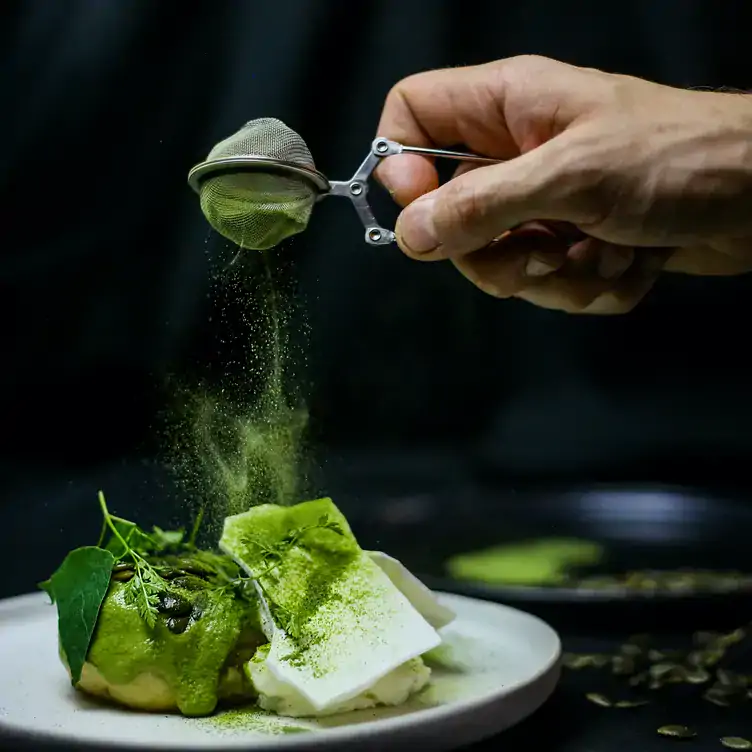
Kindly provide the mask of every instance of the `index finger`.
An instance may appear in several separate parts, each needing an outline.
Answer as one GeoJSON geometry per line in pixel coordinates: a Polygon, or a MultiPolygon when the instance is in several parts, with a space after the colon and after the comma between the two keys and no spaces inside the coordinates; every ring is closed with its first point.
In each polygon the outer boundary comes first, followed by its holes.
{"type": "MultiPolygon", "coordinates": [[[[387,96],[380,121],[377,135],[411,146],[442,148],[460,146],[488,157],[507,159],[519,155],[519,150],[505,124],[495,85],[498,80],[498,63],[479,66],[438,70],[413,75],[396,84],[387,96]]],[[[402,206],[438,187],[438,175],[431,159],[407,154],[386,158],[376,171],[376,176],[402,206]]]]}

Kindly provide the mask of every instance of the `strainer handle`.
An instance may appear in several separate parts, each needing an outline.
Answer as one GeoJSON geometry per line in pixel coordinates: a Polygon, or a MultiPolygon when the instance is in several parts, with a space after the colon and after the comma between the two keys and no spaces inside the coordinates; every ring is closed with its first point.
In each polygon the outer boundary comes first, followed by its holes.
{"type": "Polygon", "coordinates": [[[381,226],[376,219],[367,199],[369,186],[368,181],[374,170],[381,160],[389,156],[405,153],[451,159],[479,164],[498,164],[500,160],[473,154],[446,150],[408,146],[380,137],[374,140],[369,154],[349,181],[330,181],[330,191],[324,195],[333,195],[346,197],[351,200],[361,221],[365,228],[365,240],[367,244],[377,246],[395,243],[395,233],[381,226]]]}
{"type": "Polygon", "coordinates": [[[501,160],[482,156],[476,154],[431,148],[407,146],[384,138],[378,138],[374,140],[372,147],[374,152],[380,157],[391,156],[402,153],[430,156],[474,163],[491,165],[500,163],[501,160]]]}

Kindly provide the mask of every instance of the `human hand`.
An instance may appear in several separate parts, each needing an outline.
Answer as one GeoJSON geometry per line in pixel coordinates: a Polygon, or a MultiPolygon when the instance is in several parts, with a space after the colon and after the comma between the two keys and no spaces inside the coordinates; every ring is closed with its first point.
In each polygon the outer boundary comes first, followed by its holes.
{"type": "Polygon", "coordinates": [[[479,66],[421,73],[403,80],[388,94],[377,134],[409,145],[447,147],[461,145],[483,155],[508,160],[499,165],[476,167],[461,165],[454,178],[440,188],[435,166],[425,157],[404,154],[385,159],[376,174],[404,209],[396,225],[398,243],[407,256],[426,261],[449,259],[477,287],[497,297],[519,297],[544,307],[586,313],[621,313],[631,310],[647,293],[662,269],[693,274],[738,274],[752,270],[752,97],[737,94],[680,90],[639,79],[570,66],[544,57],[522,56],[479,66]]]}

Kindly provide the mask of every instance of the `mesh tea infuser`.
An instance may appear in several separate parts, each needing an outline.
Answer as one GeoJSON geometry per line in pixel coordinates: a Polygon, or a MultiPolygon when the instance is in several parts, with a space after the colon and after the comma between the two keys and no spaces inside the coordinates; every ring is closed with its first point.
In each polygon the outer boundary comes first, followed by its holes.
{"type": "Polygon", "coordinates": [[[260,118],[249,122],[237,132],[214,147],[205,161],[193,167],[188,176],[189,185],[199,194],[202,212],[212,227],[223,236],[243,248],[265,251],[307,227],[315,202],[327,196],[343,196],[351,200],[365,229],[365,241],[370,245],[386,245],[395,241],[394,232],[379,225],[367,200],[369,177],[381,160],[392,155],[408,153],[482,164],[497,164],[499,160],[472,154],[438,149],[408,146],[383,138],[376,138],[372,143],[370,152],[349,181],[330,181],[316,169],[311,153],[302,138],[278,119],[260,118]]]}

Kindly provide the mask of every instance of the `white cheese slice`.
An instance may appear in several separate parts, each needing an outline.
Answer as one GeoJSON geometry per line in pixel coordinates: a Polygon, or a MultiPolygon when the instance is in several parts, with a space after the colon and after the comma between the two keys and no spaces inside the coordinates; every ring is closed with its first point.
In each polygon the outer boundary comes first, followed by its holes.
{"type": "Polygon", "coordinates": [[[257,507],[241,515],[227,518],[220,546],[252,577],[257,575],[262,579],[258,590],[265,603],[265,631],[270,639],[270,649],[264,665],[277,681],[289,685],[318,712],[340,705],[367,690],[395,669],[441,644],[441,636],[371,556],[358,547],[345,519],[328,498],[285,508],[257,507]],[[283,599],[294,589],[305,594],[311,586],[318,588],[339,559],[326,557],[328,545],[348,547],[349,556],[327,583],[328,594],[305,617],[305,646],[301,649],[297,641],[285,632],[275,615],[280,605],[269,597],[283,599]],[[302,545],[286,550],[278,567],[270,574],[259,574],[257,539],[271,550],[275,543],[304,522],[324,519],[338,524],[340,533],[325,531],[310,546],[302,545]]]}
{"type": "Polygon", "coordinates": [[[442,644],[440,635],[419,613],[372,559],[364,553],[352,566],[347,576],[334,585],[332,598],[311,617],[310,627],[321,634],[322,640],[306,649],[303,660],[295,660],[296,646],[281,628],[274,632],[265,666],[276,679],[293,687],[318,711],[340,704],[362,693],[399,666],[442,644]]]}
{"type": "Polygon", "coordinates": [[[269,670],[267,664],[269,644],[260,648],[246,666],[246,673],[259,695],[257,702],[261,708],[283,716],[298,717],[319,717],[380,706],[398,706],[403,704],[413,695],[425,687],[430,679],[431,671],[420,658],[415,658],[391,671],[362,693],[340,703],[333,704],[322,710],[317,709],[289,684],[278,680],[269,670]]]}
{"type": "Polygon", "coordinates": [[[369,555],[387,575],[395,586],[401,591],[419,613],[436,629],[441,629],[449,624],[455,619],[456,615],[453,611],[441,603],[433,591],[429,588],[414,575],[398,560],[382,552],[374,551],[367,551],[369,555]]]}

